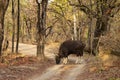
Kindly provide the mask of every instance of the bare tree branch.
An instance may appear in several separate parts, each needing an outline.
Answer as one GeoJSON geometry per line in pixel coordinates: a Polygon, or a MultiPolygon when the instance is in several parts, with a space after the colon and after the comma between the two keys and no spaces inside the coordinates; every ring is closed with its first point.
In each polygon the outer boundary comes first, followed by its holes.
{"type": "Polygon", "coordinates": [[[87,15],[91,14],[94,18],[96,15],[96,13],[92,11],[89,7],[90,6],[92,6],[96,4],[96,3],[88,5],[83,5],[81,1],[79,0],[78,0],[79,4],[75,4],[73,3],[69,0],[68,0],[69,4],[69,5],[77,7],[87,15]]]}
{"type": "Polygon", "coordinates": [[[82,5],[82,1],[80,0],[78,0],[79,4],[82,5]]]}

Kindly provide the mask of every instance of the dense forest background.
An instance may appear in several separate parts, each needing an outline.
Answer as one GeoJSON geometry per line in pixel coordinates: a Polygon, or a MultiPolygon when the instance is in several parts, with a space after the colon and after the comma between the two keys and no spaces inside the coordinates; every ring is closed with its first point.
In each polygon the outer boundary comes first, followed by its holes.
{"type": "MultiPolygon", "coordinates": [[[[99,45],[104,46],[104,48],[102,49],[107,49],[116,53],[117,51],[119,54],[120,46],[120,41],[119,39],[120,35],[119,33],[120,29],[119,25],[120,25],[120,14],[119,10],[120,8],[119,0],[109,0],[111,1],[105,0],[97,1],[91,0],[87,1],[75,0],[77,1],[61,0],[56,0],[52,1],[48,1],[47,7],[46,20],[44,30],[45,28],[45,43],[56,42],[60,42],[62,41],[71,39],[76,40],[81,40],[88,45],[88,47],[89,49],[92,45],[93,50],[98,44],[99,41],[99,45]],[[100,36],[100,40],[99,38],[100,36]]],[[[36,36],[38,28],[37,27],[36,28],[38,19],[37,18],[37,9],[38,9],[36,1],[32,0],[30,1],[26,0],[24,1],[21,0],[19,5],[20,7],[19,32],[19,38],[20,42],[24,43],[37,44],[37,38],[36,36]]],[[[17,20],[18,12],[18,2],[14,0],[12,1],[10,1],[9,4],[8,8],[6,12],[4,26],[4,40],[6,40],[13,41],[12,37],[13,38],[15,39],[14,41],[16,41],[17,39],[17,34],[18,30],[17,26],[18,22],[17,20]],[[14,38],[13,36],[14,33],[14,38]]],[[[41,13],[39,14],[42,14],[42,4],[40,4],[41,8],[41,13]]]]}
{"type": "Polygon", "coordinates": [[[39,79],[42,80],[46,80],[47,78],[50,80],[71,80],[69,79],[76,80],[120,80],[120,74],[119,76],[120,70],[120,0],[0,0],[0,80],[27,80],[35,75],[36,75],[33,80],[39,79]],[[84,54],[81,59],[82,63],[80,64],[73,65],[76,59],[75,55],[70,56],[70,61],[69,59],[68,65],[55,65],[55,57],[59,52],[59,48],[62,43],[67,40],[82,41],[86,45],[84,50],[84,54]],[[58,74],[55,73],[58,72],[58,74]]]}

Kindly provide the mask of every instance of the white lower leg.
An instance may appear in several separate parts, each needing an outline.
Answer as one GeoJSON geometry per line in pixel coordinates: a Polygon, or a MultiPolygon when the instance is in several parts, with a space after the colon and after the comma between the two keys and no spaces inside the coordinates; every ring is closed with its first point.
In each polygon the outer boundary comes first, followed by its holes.
{"type": "Polygon", "coordinates": [[[76,62],[77,63],[81,63],[81,58],[82,57],[78,56],[76,62]]]}
{"type": "Polygon", "coordinates": [[[68,60],[68,58],[64,58],[63,63],[66,64],[67,64],[68,60]]]}

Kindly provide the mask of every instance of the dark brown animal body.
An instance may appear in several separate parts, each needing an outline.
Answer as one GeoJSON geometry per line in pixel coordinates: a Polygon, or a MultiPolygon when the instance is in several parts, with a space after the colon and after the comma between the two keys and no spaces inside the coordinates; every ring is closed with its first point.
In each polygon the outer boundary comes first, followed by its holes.
{"type": "Polygon", "coordinates": [[[74,40],[66,40],[68,41],[64,41],[60,46],[58,55],[56,57],[56,64],[59,64],[62,58],[66,58],[71,54],[76,54],[78,56],[83,56],[83,51],[85,47],[85,45],[82,41],[74,40]]]}

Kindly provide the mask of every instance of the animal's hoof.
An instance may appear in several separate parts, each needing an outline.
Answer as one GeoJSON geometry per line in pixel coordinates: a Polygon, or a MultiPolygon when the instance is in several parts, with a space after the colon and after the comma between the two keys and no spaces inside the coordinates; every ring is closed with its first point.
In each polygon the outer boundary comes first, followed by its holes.
{"type": "Polygon", "coordinates": [[[76,61],[78,62],[74,62],[77,64],[81,64],[83,62],[76,61]]]}
{"type": "Polygon", "coordinates": [[[67,64],[67,62],[63,62],[63,64],[67,64]]]}
{"type": "Polygon", "coordinates": [[[80,64],[82,64],[82,62],[77,63],[80,64]]]}

